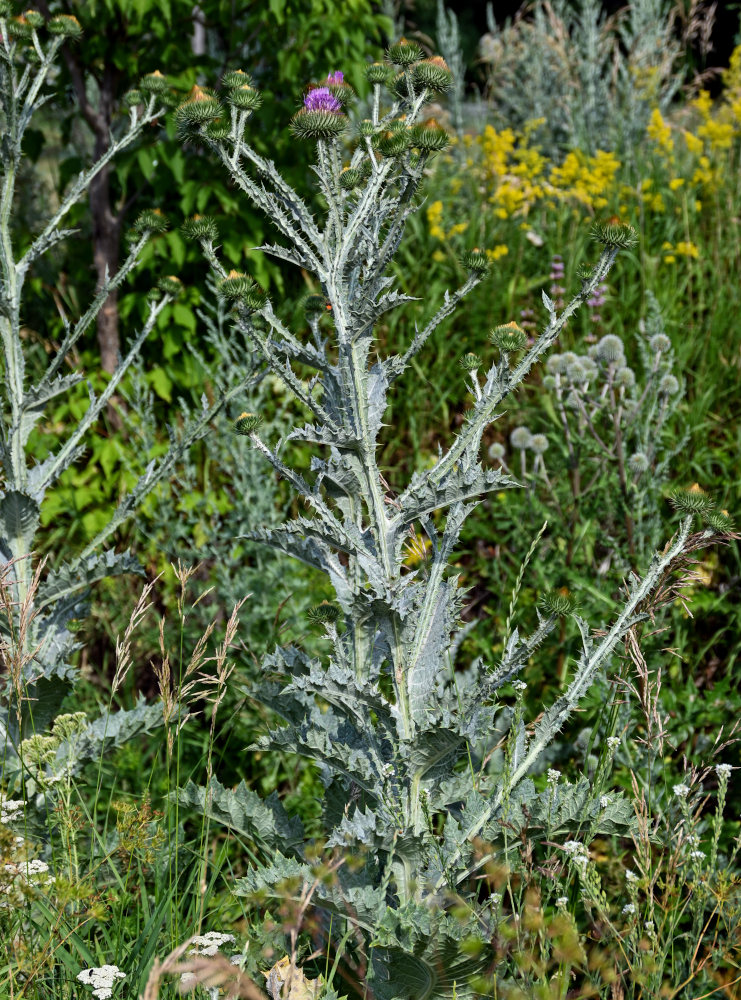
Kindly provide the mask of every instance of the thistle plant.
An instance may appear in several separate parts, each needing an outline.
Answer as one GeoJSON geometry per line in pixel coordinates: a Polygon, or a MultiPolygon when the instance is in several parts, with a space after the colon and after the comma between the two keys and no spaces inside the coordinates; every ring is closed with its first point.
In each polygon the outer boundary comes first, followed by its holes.
{"type": "MultiPolygon", "coordinates": [[[[21,749],[28,739],[47,731],[76,678],[72,658],[77,646],[69,623],[84,616],[90,585],[116,574],[140,571],[136,559],[104,545],[153,487],[171,474],[192,442],[204,435],[225,400],[223,396],[194,416],[163,457],[151,462],[130,493],[124,496],[106,526],[78,553],[61,555],[51,571],[33,558],[44,500],[60,478],[85,453],[85,443],[167,305],[180,293],[179,279],[165,276],[151,294],[144,321],[100,396],[89,387],[89,405],[77,424],[51,446],[43,421],[49,407],[63,394],[72,393],[85,377],[79,370],[63,375],[73,351],[93,325],[111,290],[119,288],[133,272],[146,241],[166,229],[166,221],[158,211],[144,211],[131,228],[128,255],[115,275],[107,278],[77,318],[62,317],[65,333],[55,353],[42,357],[39,377],[31,384],[28,371],[39,370],[38,357],[29,357],[24,328],[24,288],[41,258],[75,233],[63,227],[65,219],[106,165],[164,113],[159,85],[134,94],[127,117],[104,155],[73,179],[58,205],[26,248],[13,246],[13,214],[25,192],[17,190],[25,138],[33,117],[47,100],[56,77],[56,62],[61,46],[80,34],[76,18],[60,14],[47,21],[33,10],[13,18],[8,2],[0,2],[0,124],[2,131],[0,166],[0,336],[2,340],[2,374],[0,434],[0,589],[2,596],[0,718],[4,781],[17,782],[34,775],[24,764],[21,749]],[[44,460],[34,457],[44,448],[44,460]]],[[[91,724],[76,745],[93,757],[104,747],[155,725],[162,715],[158,707],[140,704],[132,713],[117,713],[91,724]]],[[[72,747],[67,740],[55,747],[56,756],[64,756],[72,747]]],[[[229,387],[232,395],[243,389],[241,385],[229,387]]]]}
{"type": "Polygon", "coordinates": [[[371,118],[351,123],[352,93],[338,71],[310,86],[290,127],[316,156],[311,166],[323,204],[322,221],[248,140],[250,109],[234,98],[234,87],[191,95],[175,114],[186,141],[204,144],[219,159],[237,189],[264,211],[284,241],[260,248],[314,276],[315,292],[306,311],[306,330],[292,332],[272,301],[249,276],[223,267],[210,228],[197,236],[237,327],[249,336],[270,372],[282,379],[311,417],[288,434],[287,441],[317,446],[308,475],[289,464],[285,440],[273,445],[265,439],[258,413],[237,414],[234,426],[289,484],[308,509],[280,527],[257,530],[252,536],[326,573],[336,599],[313,609],[309,622],[325,636],[327,656],[310,656],[299,643],[277,648],[262,659],[265,682],[249,692],[285,721],[258,741],[259,749],[295,753],[316,764],[325,788],[322,844],[311,843],[298,816],[289,816],[276,796],[263,801],[243,784],[230,791],[214,779],[205,787],[187,784],[180,799],[255,841],[261,860],[235,887],[239,896],[293,897],[302,914],[307,902],[342,917],[318,925],[330,949],[342,948],[375,997],[471,996],[473,977],[486,970],[489,921],[479,902],[479,882],[494,859],[506,861],[524,821],[562,838],[587,822],[594,833],[624,829],[629,812],[618,794],[605,806],[595,799],[587,779],[563,792],[555,809],[550,788],[538,793],[532,776],[544,766],[544,753],[632,629],[665,601],[687,552],[710,542],[712,529],[691,532],[695,514],[687,511],[673,537],[630,582],[620,611],[597,631],[574,613],[582,648],[562,695],[539,715],[519,674],[570,607],[558,598],[544,598],[533,633],[508,632],[500,662],[455,670],[464,595],[453,568],[460,527],[486,493],[516,489],[515,478],[478,460],[482,436],[512,393],[553,346],[568,321],[605,280],[620,251],[636,242],[629,225],[596,226],[594,235],[602,250],[575,297],[561,309],[543,292],[547,322],[530,348],[519,326],[502,321],[487,365],[473,355],[464,366],[472,401],[464,423],[431,468],[415,473],[406,485],[387,482],[376,460],[389,391],[407,371],[432,334],[481,283],[487,271],[486,253],[474,247],[461,259],[468,277],[413,332],[404,351],[383,357],[375,326],[388,311],[410,303],[387,273],[418,200],[429,159],[449,141],[437,123],[424,118],[424,105],[447,80],[441,61],[423,58],[418,46],[403,39],[389,47],[389,63],[368,66],[372,91],[371,118]],[[429,556],[412,570],[405,564],[407,541],[420,533],[429,541],[429,556]],[[323,850],[334,854],[333,864],[316,863],[323,850]]]}

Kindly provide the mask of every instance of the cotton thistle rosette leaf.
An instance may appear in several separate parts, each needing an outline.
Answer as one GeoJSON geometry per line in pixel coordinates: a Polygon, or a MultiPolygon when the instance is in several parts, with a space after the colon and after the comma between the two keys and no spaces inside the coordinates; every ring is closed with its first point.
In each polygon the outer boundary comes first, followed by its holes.
{"type": "Polygon", "coordinates": [[[237,419],[234,424],[234,428],[235,432],[241,435],[246,436],[250,435],[254,431],[255,431],[262,421],[261,415],[244,411],[237,419]]]}
{"type": "Polygon", "coordinates": [[[473,352],[469,352],[462,357],[459,361],[459,365],[466,371],[473,371],[477,370],[482,366],[483,362],[481,358],[473,352]]]}
{"type": "Polygon", "coordinates": [[[605,223],[596,223],[589,232],[593,239],[609,249],[629,250],[637,246],[639,241],[637,232],[631,224],[618,222],[609,222],[605,223]]]}
{"type": "Polygon", "coordinates": [[[81,38],[82,32],[82,28],[77,18],[72,15],[66,14],[57,14],[51,18],[47,25],[47,30],[52,34],[62,36],[70,40],[81,38]]]}
{"type": "Polygon", "coordinates": [[[218,229],[215,221],[212,217],[199,215],[197,214],[185,221],[181,227],[181,231],[187,239],[205,240],[213,243],[219,238],[218,229]]]}
{"type": "Polygon", "coordinates": [[[419,86],[445,93],[452,85],[453,77],[447,64],[441,56],[435,56],[416,63],[413,68],[413,80],[419,86]]]}
{"type": "Polygon", "coordinates": [[[421,59],[424,54],[420,46],[414,42],[402,37],[399,41],[390,45],[387,51],[387,55],[391,62],[400,67],[406,68],[421,59]]]}
{"type": "Polygon", "coordinates": [[[413,126],[411,133],[411,145],[423,152],[429,153],[443,151],[450,143],[450,137],[443,127],[433,118],[429,118],[424,122],[413,126]]]}
{"type": "Polygon", "coordinates": [[[502,352],[507,353],[521,350],[527,344],[527,336],[525,332],[515,321],[496,327],[490,334],[490,342],[502,352]]]}
{"type": "Polygon", "coordinates": [[[677,489],[672,492],[669,497],[670,504],[678,511],[684,514],[700,515],[703,516],[708,514],[714,507],[714,501],[712,497],[700,490],[688,489],[677,489]]]}
{"type": "Polygon", "coordinates": [[[304,106],[291,118],[290,129],[298,138],[314,140],[324,140],[337,138],[345,129],[348,120],[343,113],[341,103],[328,87],[312,87],[304,97],[304,106]]]}

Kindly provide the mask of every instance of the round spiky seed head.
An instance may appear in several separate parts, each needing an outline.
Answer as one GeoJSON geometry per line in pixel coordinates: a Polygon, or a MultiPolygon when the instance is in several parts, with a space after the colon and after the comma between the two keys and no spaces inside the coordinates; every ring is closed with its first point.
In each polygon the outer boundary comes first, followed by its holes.
{"type": "Polygon", "coordinates": [[[410,138],[407,128],[404,125],[402,129],[396,128],[390,128],[376,137],[374,145],[381,152],[383,156],[390,157],[398,156],[404,153],[409,146],[410,138]]]}
{"type": "Polygon", "coordinates": [[[685,514],[694,514],[707,515],[714,507],[714,499],[699,489],[680,490],[672,491],[669,497],[670,504],[677,510],[685,514]]]}
{"type": "Polygon", "coordinates": [[[291,132],[300,139],[319,140],[333,139],[338,137],[345,129],[347,122],[346,116],[341,112],[325,110],[311,110],[303,107],[291,118],[290,125],[291,132]]]}
{"type": "Polygon", "coordinates": [[[153,94],[160,94],[168,90],[169,86],[167,79],[159,70],[156,70],[142,77],[139,84],[139,88],[143,91],[153,94]]]}
{"type": "Polygon", "coordinates": [[[377,129],[373,122],[369,119],[365,119],[360,122],[358,129],[359,133],[362,137],[371,138],[376,134],[377,129]]]}
{"type": "Polygon", "coordinates": [[[566,371],[566,376],[570,382],[580,385],[586,382],[587,380],[586,372],[580,360],[568,364],[566,371]]]}
{"type": "Polygon", "coordinates": [[[658,354],[667,352],[671,347],[671,341],[665,334],[659,333],[650,338],[649,343],[651,350],[658,354]]]}
{"type": "Polygon", "coordinates": [[[434,119],[430,118],[424,122],[414,126],[412,130],[412,145],[424,152],[436,152],[445,149],[450,143],[450,137],[443,127],[434,119]]]}
{"type": "Polygon", "coordinates": [[[517,427],[512,432],[510,436],[510,443],[512,447],[518,450],[525,450],[531,447],[532,439],[532,435],[528,428],[524,427],[517,427]]]}
{"type": "Polygon", "coordinates": [[[215,220],[209,216],[195,215],[183,223],[180,230],[187,239],[193,239],[206,240],[212,243],[218,239],[218,229],[215,220]]]}
{"type": "Polygon", "coordinates": [[[626,223],[598,223],[593,226],[590,232],[591,237],[609,249],[631,249],[638,245],[638,235],[634,227],[626,223]]]}
{"type": "Polygon", "coordinates": [[[20,15],[7,22],[8,28],[8,32],[11,38],[17,38],[21,39],[30,38],[34,30],[24,15],[20,15]]]}
{"type": "Polygon", "coordinates": [[[53,34],[63,36],[69,39],[74,39],[79,38],[82,34],[82,28],[77,18],[72,15],[64,14],[58,14],[51,18],[47,26],[48,31],[53,34]]]}
{"type": "Polygon", "coordinates": [[[624,348],[622,340],[615,335],[608,334],[601,338],[596,347],[596,352],[599,359],[607,363],[615,363],[624,360],[624,348]]]}
{"type": "Polygon", "coordinates": [[[552,375],[558,374],[565,371],[565,367],[562,367],[562,354],[557,353],[550,356],[546,362],[546,370],[552,375]]]}
{"type": "Polygon", "coordinates": [[[229,89],[241,87],[246,84],[250,85],[252,81],[250,75],[239,69],[237,70],[229,71],[225,73],[222,79],[223,86],[229,89]]]}
{"type": "Polygon", "coordinates": [[[493,442],[488,449],[488,454],[489,458],[496,461],[504,458],[506,451],[504,446],[499,442],[493,442]]]}
{"type": "Polygon", "coordinates": [[[413,79],[418,86],[442,92],[448,90],[452,84],[452,75],[444,59],[440,56],[436,56],[420,61],[413,67],[413,79]]]}
{"type": "Polygon", "coordinates": [[[322,603],[308,610],[306,614],[310,621],[315,625],[328,624],[334,624],[337,620],[339,616],[339,608],[335,605],[327,601],[323,601],[322,603]]]}
{"type": "Polygon", "coordinates": [[[388,56],[391,62],[398,66],[407,67],[422,58],[424,52],[419,45],[402,37],[399,41],[391,45],[388,50],[388,56]]]}
{"type": "Polygon", "coordinates": [[[548,391],[555,389],[556,385],[556,380],[555,376],[551,374],[548,374],[543,377],[542,383],[545,389],[550,390],[548,391]]]}
{"type": "Polygon", "coordinates": [[[575,603],[569,592],[559,591],[549,591],[540,599],[540,606],[549,617],[560,617],[571,613],[575,607],[575,603]]]}
{"type": "Polygon", "coordinates": [[[674,395],[679,392],[680,386],[678,379],[672,374],[668,373],[661,378],[659,385],[659,393],[669,396],[670,395],[674,395]]]}
{"type": "Polygon", "coordinates": [[[249,309],[257,311],[264,306],[267,300],[267,294],[259,285],[255,284],[246,294],[243,301],[249,309]]]}
{"type": "Polygon", "coordinates": [[[227,99],[232,106],[240,110],[254,111],[262,104],[262,97],[260,93],[248,83],[245,83],[230,90],[227,99]]]}
{"type": "Polygon", "coordinates": [[[705,524],[718,534],[728,534],[734,531],[734,523],[732,518],[724,511],[711,510],[704,515],[705,524]]]}
{"type": "Polygon", "coordinates": [[[262,417],[257,414],[247,412],[243,412],[237,419],[234,424],[234,429],[236,433],[243,435],[248,435],[255,430],[262,421],[262,417]]]}
{"type": "Polygon", "coordinates": [[[521,349],[527,344],[527,335],[518,324],[514,322],[498,326],[490,334],[490,342],[502,352],[513,352],[521,349]]]}
{"type": "Polygon", "coordinates": [[[459,361],[460,366],[466,371],[474,371],[481,367],[483,363],[482,359],[473,352],[469,352],[462,357],[459,361]]]}
{"type": "Polygon", "coordinates": [[[375,62],[365,67],[365,75],[368,82],[374,85],[385,83],[388,78],[391,69],[385,63],[375,62]]]}
{"type": "Polygon", "coordinates": [[[629,389],[635,386],[636,380],[634,370],[627,366],[619,368],[615,375],[615,384],[620,388],[629,389]]]}
{"type": "Polygon", "coordinates": [[[170,275],[159,279],[156,286],[159,291],[176,299],[183,291],[184,287],[181,281],[177,276],[170,275]]]}
{"type": "Polygon", "coordinates": [[[328,300],[322,295],[317,295],[313,294],[306,297],[303,303],[304,312],[307,318],[319,316],[329,311],[328,307],[329,305],[328,300]]]}
{"type": "Polygon", "coordinates": [[[650,464],[648,457],[642,452],[636,452],[631,455],[628,461],[629,469],[634,476],[639,476],[648,471],[650,464]]]}
{"type": "Polygon", "coordinates": [[[587,282],[592,277],[593,273],[593,269],[591,266],[583,264],[579,264],[576,270],[576,274],[579,279],[583,282],[587,282]]]}
{"type": "Polygon", "coordinates": [[[460,262],[465,269],[471,273],[484,275],[489,271],[490,263],[485,253],[477,247],[462,254],[460,258],[460,262]]]}
{"type": "Polygon", "coordinates": [[[221,297],[228,301],[233,302],[244,300],[253,287],[255,282],[251,278],[236,270],[232,269],[227,276],[218,282],[217,289],[221,297]]]}
{"type": "Polygon", "coordinates": [[[363,175],[360,169],[346,167],[341,171],[339,179],[341,188],[347,191],[351,190],[359,186],[363,180],[363,175]]]}
{"type": "Polygon", "coordinates": [[[538,455],[542,455],[548,450],[549,444],[546,435],[538,433],[532,436],[530,444],[530,449],[538,455]]]}
{"type": "Polygon", "coordinates": [[[187,134],[203,125],[220,117],[222,111],[222,107],[218,99],[196,84],[191,90],[186,100],[177,107],[175,117],[178,128],[183,134],[187,134]]]}
{"type": "Polygon", "coordinates": [[[135,88],[126,92],[123,96],[123,102],[126,107],[132,108],[144,102],[144,98],[141,92],[135,88]]]}
{"type": "Polygon", "coordinates": [[[164,214],[158,209],[151,210],[147,209],[140,213],[134,223],[130,232],[136,238],[145,235],[160,234],[167,230],[169,225],[168,220],[164,214]]]}
{"type": "Polygon", "coordinates": [[[45,22],[43,15],[39,12],[33,9],[24,11],[23,15],[29,25],[33,30],[37,30],[43,26],[45,22]]]}
{"type": "Polygon", "coordinates": [[[221,118],[208,122],[205,127],[205,132],[208,137],[216,141],[223,141],[229,139],[231,134],[231,127],[222,119],[221,118]]]}

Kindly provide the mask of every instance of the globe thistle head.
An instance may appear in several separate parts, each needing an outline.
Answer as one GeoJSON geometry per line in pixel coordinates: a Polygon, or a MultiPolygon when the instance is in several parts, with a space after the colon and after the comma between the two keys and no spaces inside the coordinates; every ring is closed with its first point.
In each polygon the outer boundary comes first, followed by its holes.
{"type": "Polygon", "coordinates": [[[659,333],[652,336],[649,341],[649,346],[651,350],[657,354],[665,353],[671,349],[671,342],[668,336],[662,333],[659,333]]]}
{"type": "Polygon", "coordinates": [[[597,377],[599,369],[597,365],[591,357],[587,356],[582,356],[579,360],[584,372],[587,381],[591,381],[597,377]]]}
{"type": "Polygon", "coordinates": [[[493,442],[488,449],[488,455],[490,459],[497,461],[504,458],[506,451],[504,446],[499,442],[493,442]]]}
{"type": "Polygon", "coordinates": [[[551,391],[556,388],[556,378],[553,374],[548,374],[543,377],[542,381],[543,387],[549,391],[551,391]]]}
{"type": "Polygon", "coordinates": [[[640,451],[634,453],[629,457],[628,466],[631,473],[636,477],[638,477],[647,472],[650,466],[649,460],[645,453],[640,451]]]}
{"type": "Polygon", "coordinates": [[[530,447],[533,452],[538,455],[543,455],[548,450],[549,444],[547,436],[541,433],[532,435],[530,447]]]}
{"type": "Polygon", "coordinates": [[[635,384],[636,380],[634,370],[627,366],[620,367],[615,374],[615,383],[619,388],[628,389],[632,388],[635,384]]]}
{"type": "Polygon", "coordinates": [[[566,397],[563,404],[569,409],[576,411],[580,410],[580,405],[581,407],[579,396],[577,392],[572,390],[566,397]]]}
{"type": "Polygon", "coordinates": [[[547,359],[545,367],[547,372],[552,376],[562,373],[566,369],[562,367],[562,355],[557,353],[552,355],[547,359]]]}
{"type": "Polygon", "coordinates": [[[567,365],[566,372],[566,376],[571,383],[578,385],[580,385],[588,381],[585,369],[579,359],[567,365]]]}
{"type": "Polygon", "coordinates": [[[658,390],[660,394],[667,396],[676,395],[680,389],[680,385],[678,380],[672,373],[666,373],[659,382],[658,390]]]}
{"type": "Polygon", "coordinates": [[[609,334],[602,337],[596,345],[597,350],[596,353],[598,358],[605,363],[616,363],[621,362],[624,358],[624,348],[622,340],[616,335],[609,334]]]}
{"type": "Polygon", "coordinates": [[[512,447],[518,450],[524,450],[531,447],[532,435],[528,428],[524,427],[517,427],[510,433],[510,443],[512,447]]]}

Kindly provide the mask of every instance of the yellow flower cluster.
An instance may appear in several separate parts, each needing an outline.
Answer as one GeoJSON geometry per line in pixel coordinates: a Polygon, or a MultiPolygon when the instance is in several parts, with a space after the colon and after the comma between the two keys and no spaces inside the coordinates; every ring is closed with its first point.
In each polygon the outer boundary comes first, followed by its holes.
{"type": "Polygon", "coordinates": [[[678,256],[694,259],[699,259],[699,248],[693,243],[689,241],[681,241],[673,245],[670,241],[665,241],[662,245],[662,250],[664,253],[664,259],[665,263],[674,263],[678,256]]]}

